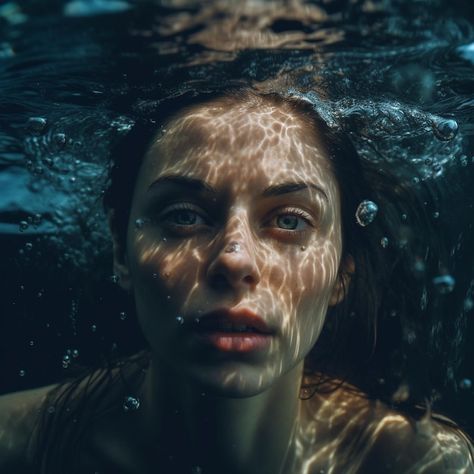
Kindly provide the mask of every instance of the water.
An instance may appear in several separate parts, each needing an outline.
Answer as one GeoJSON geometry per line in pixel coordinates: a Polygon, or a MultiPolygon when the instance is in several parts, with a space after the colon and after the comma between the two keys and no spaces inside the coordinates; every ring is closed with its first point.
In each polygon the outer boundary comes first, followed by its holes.
{"type": "MultiPolygon", "coordinates": [[[[106,218],[99,205],[104,183],[107,154],[112,143],[130,129],[137,115],[151,116],[161,102],[193,90],[193,81],[209,80],[213,85],[243,79],[277,85],[290,75],[295,96],[306,91],[305,99],[316,105],[328,125],[349,130],[362,155],[373,162],[413,163],[417,172],[406,179],[414,186],[429,181],[442,190],[443,200],[427,200],[426,206],[450,251],[449,267],[432,276],[448,304],[447,320],[433,327],[433,333],[445,336],[436,348],[453,363],[435,376],[441,407],[470,427],[474,426],[471,389],[473,350],[473,204],[472,182],[474,165],[474,33],[471,2],[412,1],[222,2],[111,0],[36,1],[4,2],[0,7],[0,122],[0,228],[2,273],[1,306],[1,391],[10,391],[58,380],[75,360],[85,364],[95,361],[99,352],[131,353],[142,343],[132,317],[116,316],[134,313],[110,277],[110,245],[106,218]],[[66,351],[77,346],[77,356],[66,351]]],[[[388,251],[397,244],[384,238],[378,242],[388,251]]],[[[415,333],[405,333],[406,342],[416,344],[415,333]]],[[[423,274],[423,270],[416,261],[413,268],[423,274]]],[[[411,215],[404,218],[409,229],[411,215]]]]}

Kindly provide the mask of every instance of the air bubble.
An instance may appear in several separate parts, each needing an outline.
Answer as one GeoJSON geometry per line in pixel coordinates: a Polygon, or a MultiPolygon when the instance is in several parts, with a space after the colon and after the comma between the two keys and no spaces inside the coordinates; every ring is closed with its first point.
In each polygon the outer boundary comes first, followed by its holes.
{"type": "Polygon", "coordinates": [[[33,248],[33,244],[31,242],[27,242],[26,244],[25,242],[25,248],[27,251],[31,251],[33,248]]]}
{"type": "Polygon", "coordinates": [[[432,214],[434,219],[440,218],[439,217],[440,213],[438,211],[434,211],[436,212],[432,212],[434,213],[432,214]]]}
{"type": "Polygon", "coordinates": [[[452,292],[455,286],[455,280],[451,275],[447,274],[443,275],[436,276],[433,280],[432,279],[433,284],[438,292],[438,293],[442,294],[446,294],[452,292]]]}
{"type": "Polygon", "coordinates": [[[140,401],[138,398],[131,396],[126,396],[124,398],[122,407],[125,412],[134,411],[138,410],[140,406],[140,401]]]}
{"type": "Polygon", "coordinates": [[[471,379],[467,378],[463,378],[459,383],[459,388],[461,388],[463,390],[468,390],[472,388],[472,383],[471,379]]]}
{"type": "Polygon", "coordinates": [[[433,129],[435,136],[439,139],[443,141],[447,141],[451,140],[456,136],[458,129],[458,125],[455,119],[444,119],[433,123],[433,129]]]}
{"type": "Polygon", "coordinates": [[[30,119],[29,117],[27,124],[29,129],[33,132],[40,133],[44,131],[47,125],[47,121],[45,118],[41,117],[31,117],[30,119]]]}
{"type": "Polygon", "coordinates": [[[53,406],[49,406],[47,409],[47,413],[51,414],[55,413],[55,407],[53,406]]]}
{"type": "Polygon", "coordinates": [[[199,466],[193,466],[191,472],[193,474],[202,474],[203,471],[201,467],[199,466]]]}
{"type": "Polygon", "coordinates": [[[384,248],[388,247],[389,241],[387,237],[383,237],[382,239],[381,237],[380,245],[384,248]]]}
{"type": "Polygon", "coordinates": [[[120,312],[120,318],[122,321],[126,319],[127,315],[126,316],[126,312],[122,312],[124,311],[120,312]]]}
{"type": "Polygon", "coordinates": [[[139,218],[135,220],[135,227],[136,229],[140,229],[143,228],[146,223],[146,220],[141,218],[139,218]]]}
{"type": "Polygon", "coordinates": [[[468,312],[474,308],[474,302],[472,298],[468,297],[464,300],[464,304],[463,307],[465,312],[468,312]]]}
{"type": "Polygon", "coordinates": [[[177,323],[180,325],[184,324],[184,318],[181,316],[177,316],[176,319],[177,323]]]}
{"type": "Polygon", "coordinates": [[[35,343],[32,339],[31,341],[30,339],[29,344],[30,347],[34,347],[35,345],[35,343]]]}
{"type": "Polygon", "coordinates": [[[119,281],[119,276],[114,274],[110,277],[110,281],[115,284],[117,284],[119,281]]]}
{"type": "Polygon", "coordinates": [[[92,332],[96,332],[97,331],[97,327],[94,323],[92,326],[91,324],[91,330],[92,332]]]}
{"type": "Polygon", "coordinates": [[[24,377],[26,375],[26,371],[22,369],[19,371],[19,376],[22,377],[24,377]]]}
{"type": "Polygon", "coordinates": [[[363,200],[359,205],[357,209],[355,214],[357,223],[364,227],[370,224],[374,219],[378,211],[378,205],[372,201],[368,200],[363,200]]]}
{"type": "Polygon", "coordinates": [[[21,221],[19,224],[19,231],[22,232],[26,231],[29,227],[29,225],[27,221],[21,221]]]}
{"type": "Polygon", "coordinates": [[[62,366],[65,370],[66,369],[70,366],[71,360],[70,356],[67,354],[65,354],[62,359],[62,366]]]}
{"type": "Polygon", "coordinates": [[[57,133],[53,135],[53,137],[54,143],[59,147],[63,147],[66,143],[66,135],[63,133],[57,133]]]}

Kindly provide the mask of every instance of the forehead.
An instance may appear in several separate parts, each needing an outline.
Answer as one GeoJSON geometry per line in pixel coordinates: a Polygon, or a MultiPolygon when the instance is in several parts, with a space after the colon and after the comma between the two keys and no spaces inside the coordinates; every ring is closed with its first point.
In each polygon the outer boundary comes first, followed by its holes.
{"type": "Polygon", "coordinates": [[[144,165],[146,175],[153,179],[164,174],[185,174],[212,182],[228,179],[235,185],[240,181],[250,183],[251,178],[263,180],[267,186],[289,179],[316,181],[321,180],[327,181],[332,176],[329,160],[322,144],[318,137],[318,131],[301,115],[288,106],[263,102],[255,103],[228,100],[213,102],[197,106],[180,113],[167,124],[166,130],[154,143],[147,154],[144,165]],[[245,170],[246,176],[241,174],[245,170]]]}

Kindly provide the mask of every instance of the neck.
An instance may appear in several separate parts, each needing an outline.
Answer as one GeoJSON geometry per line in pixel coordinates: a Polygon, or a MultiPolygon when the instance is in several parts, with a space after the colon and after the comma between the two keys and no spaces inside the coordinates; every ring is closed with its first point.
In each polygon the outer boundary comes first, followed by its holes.
{"type": "Polygon", "coordinates": [[[254,474],[284,474],[292,472],[296,438],[302,407],[299,398],[303,362],[282,376],[269,388],[259,394],[244,398],[233,398],[210,394],[187,378],[165,369],[152,359],[144,384],[143,402],[141,412],[144,437],[152,441],[149,447],[155,454],[157,464],[165,463],[174,468],[174,472],[200,472],[196,465],[205,473],[254,474]]]}

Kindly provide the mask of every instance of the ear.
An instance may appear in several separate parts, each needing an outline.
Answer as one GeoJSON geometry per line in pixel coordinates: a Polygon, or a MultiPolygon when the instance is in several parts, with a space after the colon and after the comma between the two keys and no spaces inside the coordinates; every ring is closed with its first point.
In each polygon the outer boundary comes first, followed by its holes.
{"type": "Polygon", "coordinates": [[[131,282],[130,271],[128,263],[128,260],[125,249],[118,236],[115,222],[114,211],[110,210],[108,213],[108,223],[112,238],[113,248],[113,272],[118,278],[118,283],[120,287],[126,291],[131,291],[131,282]]]}
{"type": "Polygon", "coordinates": [[[339,273],[336,281],[334,285],[332,294],[329,302],[329,306],[334,306],[340,303],[346,296],[352,276],[355,272],[355,264],[352,255],[347,255],[344,259],[340,266],[339,273]]]}

